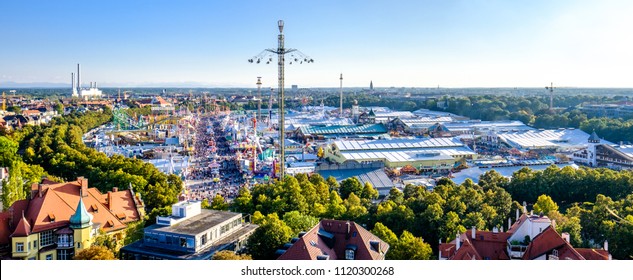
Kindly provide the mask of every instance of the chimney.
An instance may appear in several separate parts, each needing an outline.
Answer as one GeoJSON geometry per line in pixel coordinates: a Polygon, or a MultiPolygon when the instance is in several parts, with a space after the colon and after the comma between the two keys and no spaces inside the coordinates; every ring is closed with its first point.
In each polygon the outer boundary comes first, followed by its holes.
{"type": "Polygon", "coordinates": [[[74,74],[75,73],[71,72],[71,89],[74,90],[75,88],[75,79],[74,74]]]}
{"type": "Polygon", "coordinates": [[[522,206],[523,204],[523,213],[527,213],[527,204],[524,200],[522,206]]]}
{"type": "Polygon", "coordinates": [[[41,199],[42,195],[42,184],[38,184],[38,197],[40,197],[41,199]]]}
{"type": "Polygon", "coordinates": [[[107,193],[107,201],[109,209],[112,210],[113,208],[113,204],[112,193],[113,192],[109,191],[107,193]]]}
{"type": "Polygon", "coordinates": [[[551,221],[551,227],[554,229],[556,229],[556,222],[553,218],[551,221]]]}
{"type": "Polygon", "coordinates": [[[562,232],[564,233],[561,233],[561,237],[568,243],[570,243],[570,234],[566,232],[562,232]]]}
{"type": "Polygon", "coordinates": [[[511,220],[511,218],[508,218],[508,231],[510,229],[512,225],[511,220]]]}
{"type": "Polygon", "coordinates": [[[494,233],[498,233],[499,231],[499,230],[496,226],[494,227],[493,228],[492,232],[494,233]]]}
{"type": "Polygon", "coordinates": [[[113,187],[112,190],[112,192],[118,192],[118,187],[113,187]]]}
{"type": "Polygon", "coordinates": [[[476,226],[472,226],[471,231],[471,239],[475,240],[476,238],[476,226]]]}
{"type": "Polygon", "coordinates": [[[533,210],[530,211],[530,216],[531,216],[535,215],[533,214],[533,210]]]}
{"type": "Polygon", "coordinates": [[[504,228],[502,225],[500,228],[500,232],[504,232],[504,228]]]}
{"type": "Polygon", "coordinates": [[[87,179],[83,177],[78,177],[77,180],[81,187],[81,196],[83,197],[87,197],[87,196],[88,190],[87,192],[88,184],[88,179],[87,179]]]}
{"type": "Polygon", "coordinates": [[[519,209],[516,209],[516,217],[515,221],[518,221],[519,220],[520,212],[519,214],[519,209]]]}
{"type": "MultiPolygon", "coordinates": [[[[603,249],[608,252],[608,242],[606,239],[604,242],[603,249]]],[[[611,255],[608,256],[611,257],[611,255]]]]}
{"type": "Polygon", "coordinates": [[[81,88],[80,71],[80,64],[77,64],[77,90],[78,94],[80,94],[81,88]]]}
{"type": "Polygon", "coordinates": [[[456,235],[455,243],[456,245],[456,249],[455,249],[456,251],[459,250],[461,244],[460,235],[458,232],[456,235]]]}

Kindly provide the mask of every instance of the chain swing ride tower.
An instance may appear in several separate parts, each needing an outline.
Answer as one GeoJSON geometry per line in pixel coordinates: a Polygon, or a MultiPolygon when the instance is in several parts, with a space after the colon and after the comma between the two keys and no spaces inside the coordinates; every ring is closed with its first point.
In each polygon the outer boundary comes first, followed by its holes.
{"type": "Polygon", "coordinates": [[[285,97],[284,92],[284,75],[285,57],[287,53],[290,58],[289,64],[296,63],[312,63],[315,61],[296,49],[288,48],[286,49],[284,45],[284,37],[283,30],[284,24],[283,20],[279,20],[278,23],[279,32],[278,37],[278,45],[277,49],[266,49],[259,54],[248,60],[251,63],[258,63],[265,62],[267,65],[271,63],[275,54],[278,58],[278,94],[279,116],[279,149],[280,153],[279,170],[281,181],[285,176],[285,138],[284,115],[284,101],[285,97]]]}

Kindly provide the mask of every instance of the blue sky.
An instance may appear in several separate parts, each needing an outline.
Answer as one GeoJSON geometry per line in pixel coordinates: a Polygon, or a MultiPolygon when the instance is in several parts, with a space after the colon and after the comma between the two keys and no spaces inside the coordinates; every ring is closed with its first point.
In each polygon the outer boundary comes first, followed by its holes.
{"type": "Polygon", "coordinates": [[[286,85],[297,84],[301,87],[338,87],[338,74],[343,73],[345,87],[367,87],[371,79],[376,87],[540,87],[553,82],[561,86],[578,87],[633,87],[633,16],[633,1],[536,0],[514,1],[422,1],[177,1],[89,1],[39,1],[0,1],[0,82],[37,82],[70,83],[70,74],[82,63],[82,82],[96,81],[105,86],[134,86],[161,83],[199,83],[210,86],[253,87],[257,76],[262,76],[263,87],[276,86],[277,65],[248,64],[247,59],[277,44],[277,19],[285,20],[286,47],[297,48],[314,59],[315,64],[286,66],[286,85]]]}

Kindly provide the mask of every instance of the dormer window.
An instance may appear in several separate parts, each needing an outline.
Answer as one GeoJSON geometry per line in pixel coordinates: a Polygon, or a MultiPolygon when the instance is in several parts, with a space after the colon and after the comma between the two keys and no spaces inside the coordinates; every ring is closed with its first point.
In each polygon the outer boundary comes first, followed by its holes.
{"type": "Polygon", "coordinates": [[[355,258],[355,253],[357,249],[357,246],[355,245],[349,244],[346,246],[345,253],[345,259],[348,260],[354,260],[355,258]]]}
{"type": "Polygon", "coordinates": [[[351,249],[346,249],[345,252],[345,259],[348,260],[354,260],[355,258],[355,251],[351,249]]]}

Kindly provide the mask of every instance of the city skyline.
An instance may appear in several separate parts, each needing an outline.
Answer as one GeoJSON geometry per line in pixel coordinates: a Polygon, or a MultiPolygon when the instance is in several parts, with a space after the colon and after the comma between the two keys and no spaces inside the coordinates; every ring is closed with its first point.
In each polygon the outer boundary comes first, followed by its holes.
{"type": "Polygon", "coordinates": [[[540,1],[520,2],[490,1],[402,1],[395,5],[387,1],[322,1],[318,6],[310,2],[288,3],[283,1],[226,3],[147,1],[92,3],[77,1],[20,1],[0,3],[5,14],[0,20],[0,29],[7,40],[0,48],[0,87],[17,83],[70,83],[70,73],[75,71],[76,63],[82,63],[82,81],[96,81],[103,87],[130,86],[149,86],[159,84],[208,87],[255,87],[256,77],[261,76],[263,87],[275,87],[277,82],[276,65],[249,64],[247,60],[265,48],[276,48],[277,20],[285,20],[286,47],[299,49],[315,60],[314,64],[286,67],[286,85],[296,84],[300,87],[338,87],[340,72],[346,76],[342,87],[368,87],[370,79],[378,87],[543,87],[551,82],[562,87],[633,87],[628,68],[633,62],[633,35],[626,28],[633,25],[633,1],[540,1]]]}

